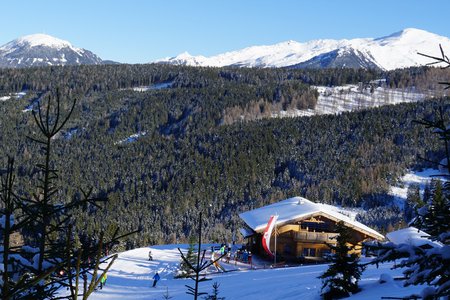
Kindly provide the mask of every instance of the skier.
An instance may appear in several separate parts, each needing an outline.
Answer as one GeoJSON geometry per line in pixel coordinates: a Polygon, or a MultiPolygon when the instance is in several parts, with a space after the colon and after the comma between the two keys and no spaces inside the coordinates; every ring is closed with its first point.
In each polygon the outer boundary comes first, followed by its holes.
{"type": "Polygon", "coordinates": [[[156,287],[157,282],[160,280],[160,276],[157,271],[156,273],[153,277],[154,281],[153,283],[153,287],[156,287]]]}
{"type": "Polygon", "coordinates": [[[100,280],[100,289],[104,288],[102,287],[106,285],[107,275],[108,274],[104,273],[103,274],[100,280]]]}
{"type": "Polygon", "coordinates": [[[214,266],[218,272],[223,271],[221,272],[225,272],[225,271],[224,267],[219,264],[219,261],[216,261],[215,253],[214,251],[211,255],[211,261],[212,261],[214,266]]]}
{"type": "Polygon", "coordinates": [[[153,260],[152,253],[151,249],[148,254],[148,260],[151,261],[153,260]]]}
{"type": "Polygon", "coordinates": [[[226,259],[226,263],[230,263],[231,255],[231,251],[228,251],[227,254],[226,259]]]}

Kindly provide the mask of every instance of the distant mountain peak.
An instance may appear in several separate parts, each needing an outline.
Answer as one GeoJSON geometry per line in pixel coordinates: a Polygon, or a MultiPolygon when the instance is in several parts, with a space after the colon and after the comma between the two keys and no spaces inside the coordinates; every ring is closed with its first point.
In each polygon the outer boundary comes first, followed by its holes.
{"type": "Polygon", "coordinates": [[[38,66],[61,65],[99,64],[103,62],[99,57],[90,51],[72,46],[70,42],[45,34],[40,33],[24,36],[16,39],[0,47],[0,67],[23,67],[38,66]]]}
{"type": "Polygon", "coordinates": [[[44,46],[56,48],[73,47],[69,42],[46,34],[31,34],[33,35],[29,35],[21,37],[11,42],[17,43],[15,44],[27,45],[31,47],[40,46],[44,46]]]}
{"type": "Polygon", "coordinates": [[[251,46],[240,50],[232,51],[210,57],[186,55],[179,55],[175,57],[163,59],[155,62],[160,63],[199,66],[211,66],[215,67],[230,66],[253,67],[303,67],[314,68],[337,67],[364,68],[378,68],[388,70],[407,67],[423,65],[429,62],[425,57],[419,56],[417,52],[427,53],[439,51],[438,47],[440,43],[445,49],[450,49],[450,39],[424,30],[413,28],[407,28],[389,35],[378,38],[364,38],[333,40],[327,39],[314,40],[302,43],[291,40],[271,45],[257,46],[251,46]]]}

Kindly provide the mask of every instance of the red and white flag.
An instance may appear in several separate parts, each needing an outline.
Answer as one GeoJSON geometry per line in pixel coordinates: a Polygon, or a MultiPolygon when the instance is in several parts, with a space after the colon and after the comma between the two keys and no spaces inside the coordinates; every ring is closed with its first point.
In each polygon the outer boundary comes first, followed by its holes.
{"type": "Polygon", "coordinates": [[[265,229],[262,240],[262,244],[264,249],[269,255],[269,256],[273,257],[274,255],[270,250],[270,240],[272,231],[276,223],[278,216],[279,215],[272,215],[270,218],[268,223],[265,229]]]}

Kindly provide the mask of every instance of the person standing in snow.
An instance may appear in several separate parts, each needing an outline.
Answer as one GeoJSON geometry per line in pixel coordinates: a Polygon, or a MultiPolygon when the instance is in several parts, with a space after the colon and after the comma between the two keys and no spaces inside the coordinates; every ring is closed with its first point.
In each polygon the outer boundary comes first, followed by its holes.
{"type": "Polygon", "coordinates": [[[152,253],[151,249],[148,254],[148,260],[151,261],[153,260],[152,253]]]}
{"type": "Polygon", "coordinates": [[[104,273],[103,274],[100,280],[100,289],[104,288],[102,287],[106,285],[107,275],[108,274],[104,273]]]}
{"type": "Polygon", "coordinates": [[[156,273],[153,277],[153,287],[156,287],[157,282],[160,280],[160,276],[158,272],[156,272],[156,273]]]}
{"type": "Polygon", "coordinates": [[[226,263],[230,263],[231,255],[231,251],[228,251],[227,254],[226,259],[226,263]]]}

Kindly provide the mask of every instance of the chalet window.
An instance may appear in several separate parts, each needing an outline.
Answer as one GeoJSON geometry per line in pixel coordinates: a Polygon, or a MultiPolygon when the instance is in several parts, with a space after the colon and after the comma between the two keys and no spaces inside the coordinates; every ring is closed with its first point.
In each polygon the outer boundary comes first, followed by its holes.
{"type": "Polygon", "coordinates": [[[311,257],[315,257],[316,255],[316,249],[314,248],[303,248],[303,256],[308,257],[308,256],[311,257]]]}
{"type": "Polygon", "coordinates": [[[305,230],[322,232],[322,231],[326,232],[330,232],[331,230],[331,225],[325,222],[302,222],[301,225],[301,229],[305,230]]]}
{"type": "Polygon", "coordinates": [[[328,256],[332,253],[331,250],[332,249],[322,249],[321,254],[321,256],[328,256]]]}

